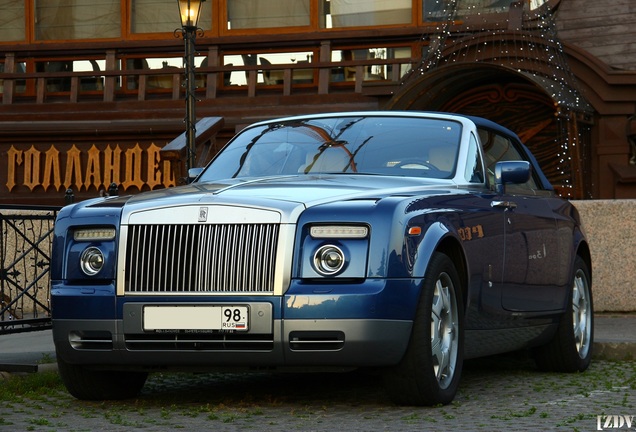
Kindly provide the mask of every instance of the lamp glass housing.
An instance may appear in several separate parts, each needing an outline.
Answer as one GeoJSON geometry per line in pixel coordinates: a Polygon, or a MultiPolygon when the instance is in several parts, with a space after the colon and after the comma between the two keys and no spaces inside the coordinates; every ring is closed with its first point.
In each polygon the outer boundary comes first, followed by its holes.
{"type": "Polygon", "coordinates": [[[185,28],[197,28],[202,5],[203,0],[177,0],[178,5],[179,9],[181,22],[181,26],[185,28]]]}

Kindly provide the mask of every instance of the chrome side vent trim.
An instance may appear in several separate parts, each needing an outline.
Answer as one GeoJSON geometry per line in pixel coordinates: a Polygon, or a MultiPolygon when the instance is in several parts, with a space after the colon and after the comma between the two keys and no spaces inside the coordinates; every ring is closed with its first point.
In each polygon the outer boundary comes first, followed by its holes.
{"type": "Polygon", "coordinates": [[[74,331],[69,333],[69,341],[71,346],[76,350],[84,350],[107,351],[112,351],[114,346],[113,339],[113,335],[107,331],[74,331]]]}
{"type": "Polygon", "coordinates": [[[343,332],[339,331],[295,331],[290,333],[289,340],[289,347],[291,351],[337,351],[343,349],[345,342],[345,336],[343,332]]]}

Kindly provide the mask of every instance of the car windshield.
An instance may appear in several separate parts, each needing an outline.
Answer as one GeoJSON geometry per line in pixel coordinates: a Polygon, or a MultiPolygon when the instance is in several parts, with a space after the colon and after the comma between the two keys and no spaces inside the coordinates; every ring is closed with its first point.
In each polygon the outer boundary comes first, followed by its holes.
{"type": "Polygon", "coordinates": [[[461,134],[461,123],[443,119],[409,117],[349,116],[282,121],[245,129],[212,161],[198,181],[215,181],[232,178],[252,178],[287,175],[304,175],[345,173],[424,177],[450,180],[454,176],[461,134]]]}

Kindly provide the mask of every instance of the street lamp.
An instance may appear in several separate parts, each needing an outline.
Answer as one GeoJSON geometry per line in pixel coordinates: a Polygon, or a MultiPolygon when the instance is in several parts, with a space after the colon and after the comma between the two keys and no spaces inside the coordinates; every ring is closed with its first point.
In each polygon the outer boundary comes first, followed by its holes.
{"type": "Polygon", "coordinates": [[[196,118],[195,105],[196,101],[195,96],[196,86],[194,68],[195,43],[197,31],[200,31],[198,24],[202,3],[204,0],[177,0],[180,14],[181,24],[181,30],[185,43],[185,53],[184,57],[185,77],[186,115],[185,119],[186,131],[186,172],[195,165],[196,149],[195,141],[196,135],[196,118]]]}

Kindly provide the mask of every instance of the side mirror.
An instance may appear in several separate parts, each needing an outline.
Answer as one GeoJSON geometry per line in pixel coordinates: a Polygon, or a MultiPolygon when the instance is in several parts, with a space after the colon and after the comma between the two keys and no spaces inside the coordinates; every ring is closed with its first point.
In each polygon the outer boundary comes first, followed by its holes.
{"type": "Polygon", "coordinates": [[[505,186],[507,183],[520,184],[527,182],[530,178],[531,174],[531,166],[529,162],[525,161],[503,161],[497,163],[495,167],[495,185],[497,194],[505,194],[505,186]]]}
{"type": "Polygon", "coordinates": [[[192,183],[202,172],[204,168],[202,167],[197,167],[193,168],[190,168],[188,171],[187,184],[192,183]]]}

